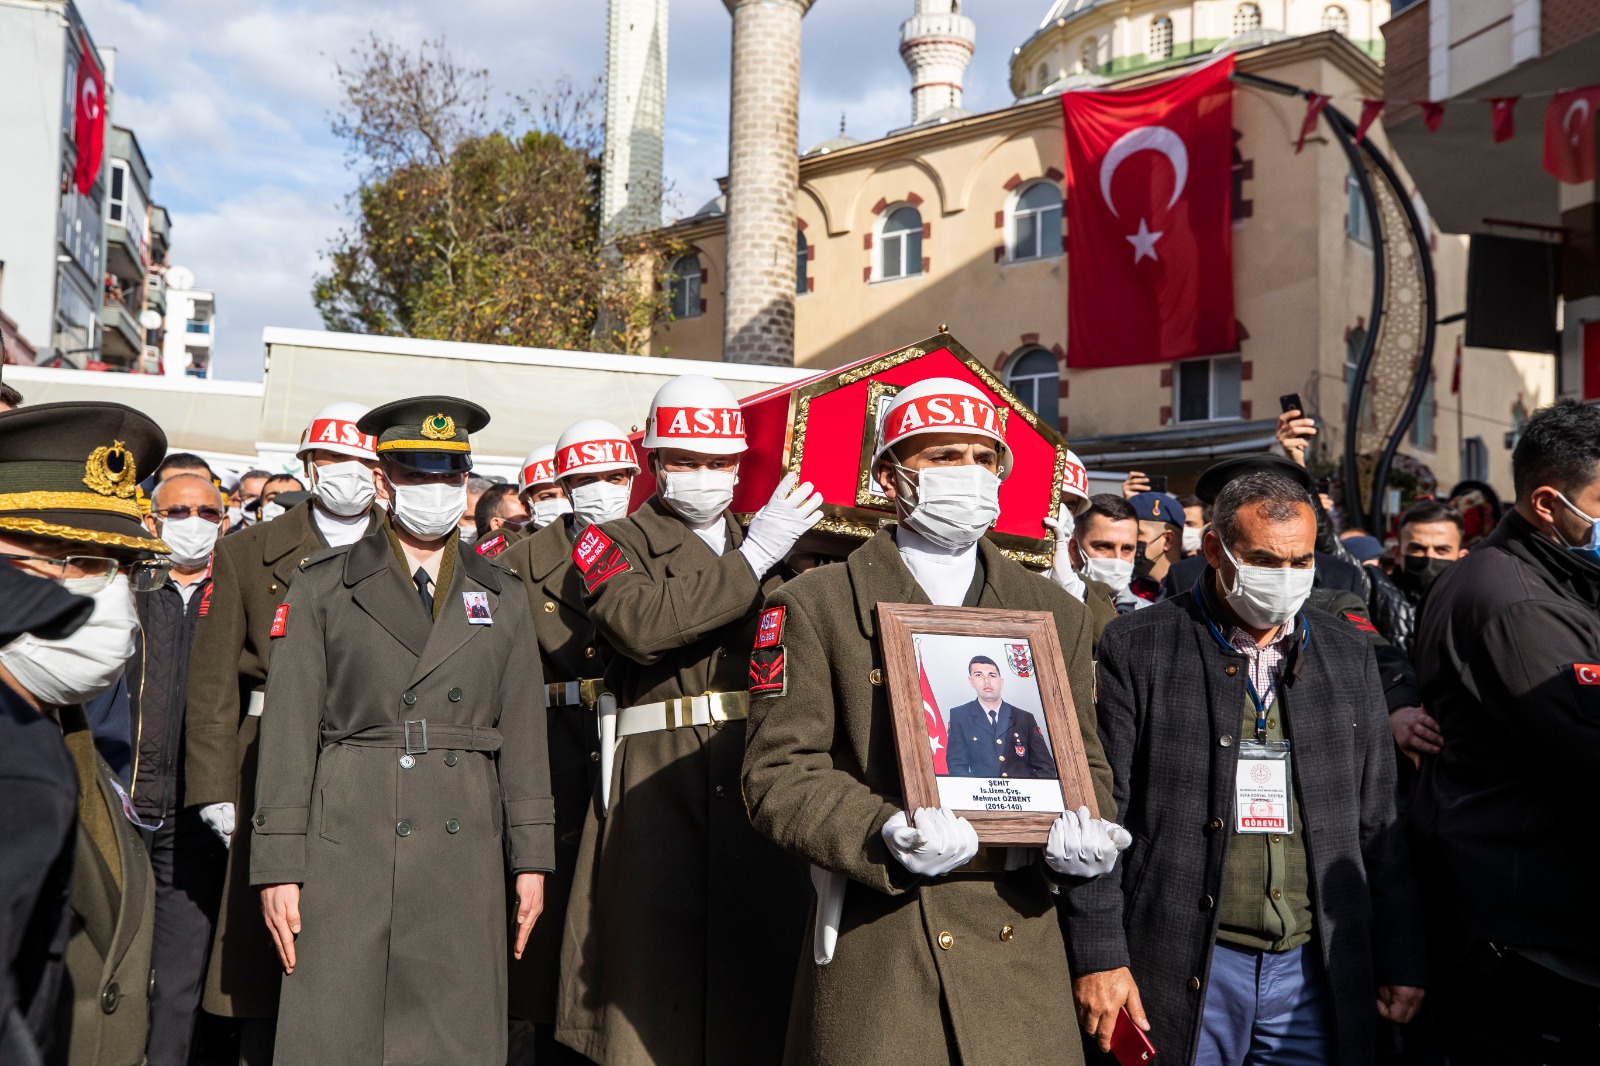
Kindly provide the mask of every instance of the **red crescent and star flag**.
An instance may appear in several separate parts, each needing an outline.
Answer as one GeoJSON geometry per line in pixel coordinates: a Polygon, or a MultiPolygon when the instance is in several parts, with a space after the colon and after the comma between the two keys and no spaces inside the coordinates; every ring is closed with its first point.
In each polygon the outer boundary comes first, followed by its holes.
{"type": "Polygon", "coordinates": [[[1237,349],[1231,241],[1232,56],[1228,54],[1187,75],[1125,91],[1063,93],[1068,168],[1069,366],[1079,369],[1146,364],[1237,349]]]}
{"type": "Polygon", "coordinates": [[[935,773],[942,775],[949,773],[947,759],[948,735],[944,720],[919,656],[918,663],[922,698],[935,773]]]}
{"type": "Polygon", "coordinates": [[[88,195],[99,173],[103,153],[105,114],[105,90],[103,74],[86,35],[82,35],[80,60],[77,72],[73,138],[78,152],[74,172],[74,184],[79,194],[88,195]]]}
{"type": "Polygon", "coordinates": [[[1562,183],[1576,184],[1593,180],[1596,175],[1596,149],[1595,132],[1596,110],[1600,108],[1600,84],[1555,94],[1547,108],[1543,157],[1543,169],[1562,183]]]}

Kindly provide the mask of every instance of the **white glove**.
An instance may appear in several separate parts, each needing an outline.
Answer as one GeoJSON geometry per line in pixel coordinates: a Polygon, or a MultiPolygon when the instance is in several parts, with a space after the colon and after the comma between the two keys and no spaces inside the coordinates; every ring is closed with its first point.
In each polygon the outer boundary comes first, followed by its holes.
{"type": "Polygon", "coordinates": [[[796,486],[798,475],[791,472],[781,480],[770,500],[752,519],[739,549],[759,579],[781,560],[787,556],[801,536],[822,520],[823,497],[809,482],[796,486]]]}
{"type": "Polygon", "coordinates": [[[956,816],[942,808],[921,808],[914,813],[914,825],[909,824],[905,812],[898,812],[885,823],[882,829],[883,838],[898,861],[912,873],[925,877],[942,876],[965,864],[977,854],[980,845],[975,829],[968,820],[956,816]]]}
{"type": "Polygon", "coordinates": [[[1115,867],[1119,853],[1131,844],[1132,838],[1126,829],[1110,821],[1092,817],[1085,805],[1076,812],[1067,811],[1056,820],[1050,829],[1045,849],[1045,858],[1050,867],[1059,874],[1087,879],[1111,872],[1115,867]]]}
{"type": "Polygon", "coordinates": [[[236,827],[236,808],[233,802],[219,802],[200,807],[199,815],[204,824],[213,831],[226,846],[230,845],[232,836],[236,827]]]}
{"type": "Polygon", "coordinates": [[[1068,547],[1075,528],[1075,518],[1064,502],[1059,506],[1057,518],[1043,518],[1043,524],[1055,531],[1056,536],[1051,569],[1046,573],[1049,578],[1082,603],[1086,598],[1086,584],[1072,567],[1068,547]]]}

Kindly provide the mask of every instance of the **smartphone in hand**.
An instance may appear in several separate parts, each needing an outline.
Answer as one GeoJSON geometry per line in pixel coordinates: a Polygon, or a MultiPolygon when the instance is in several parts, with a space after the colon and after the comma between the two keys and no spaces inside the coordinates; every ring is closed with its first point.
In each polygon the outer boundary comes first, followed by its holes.
{"type": "Polygon", "coordinates": [[[1146,476],[1150,486],[1148,491],[1162,493],[1168,492],[1168,479],[1167,475],[1151,474],[1146,476]]]}
{"type": "Polygon", "coordinates": [[[1141,1066],[1152,1061],[1156,1056],[1156,1049],[1147,1036],[1134,1022],[1126,1007],[1122,1007],[1112,1037],[1111,1052],[1121,1066],[1141,1066]]]}
{"type": "Polygon", "coordinates": [[[1282,413],[1287,413],[1291,411],[1299,411],[1302,415],[1306,412],[1300,394],[1296,393],[1285,394],[1280,396],[1280,405],[1282,413]]]}

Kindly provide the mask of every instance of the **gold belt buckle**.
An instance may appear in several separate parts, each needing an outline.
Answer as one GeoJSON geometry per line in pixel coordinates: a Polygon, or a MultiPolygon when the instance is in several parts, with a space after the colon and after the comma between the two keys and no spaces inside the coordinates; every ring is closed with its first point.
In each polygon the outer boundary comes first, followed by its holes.
{"type": "Polygon", "coordinates": [[[597,703],[599,698],[605,691],[603,678],[579,679],[579,702],[585,708],[593,708],[597,703]]]}

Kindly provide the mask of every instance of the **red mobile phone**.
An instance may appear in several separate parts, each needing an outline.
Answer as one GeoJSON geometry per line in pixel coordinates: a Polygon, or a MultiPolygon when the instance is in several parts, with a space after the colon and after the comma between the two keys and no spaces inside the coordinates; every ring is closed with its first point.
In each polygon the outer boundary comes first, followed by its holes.
{"type": "Polygon", "coordinates": [[[1134,1022],[1126,1007],[1122,1007],[1112,1037],[1111,1052],[1121,1066],[1139,1066],[1153,1060],[1156,1056],[1156,1050],[1146,1034],[1134,1022]]]}

